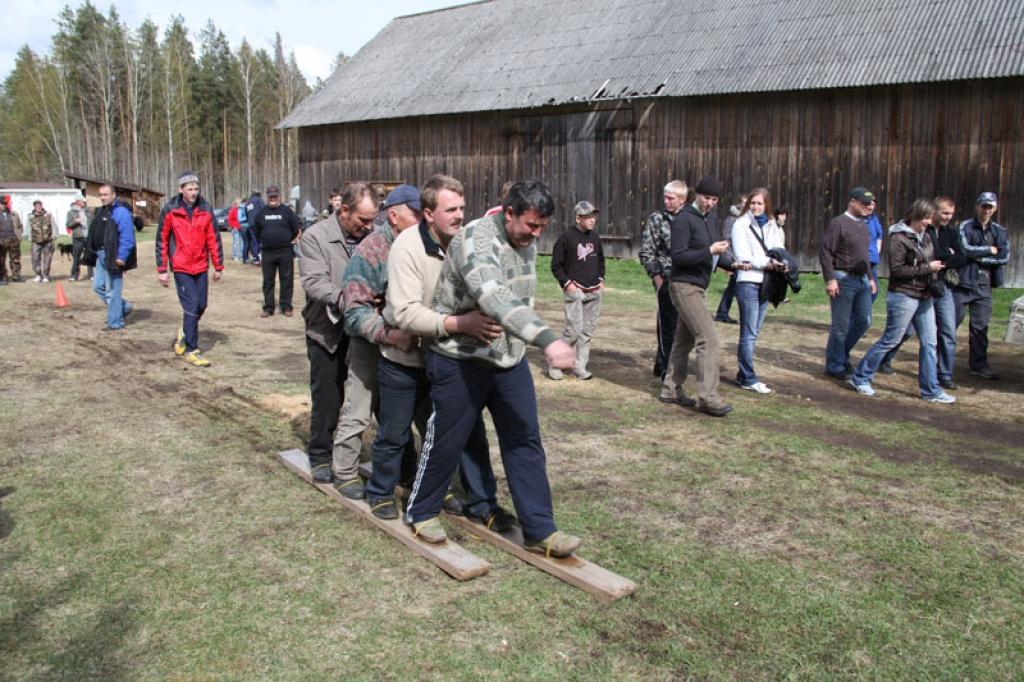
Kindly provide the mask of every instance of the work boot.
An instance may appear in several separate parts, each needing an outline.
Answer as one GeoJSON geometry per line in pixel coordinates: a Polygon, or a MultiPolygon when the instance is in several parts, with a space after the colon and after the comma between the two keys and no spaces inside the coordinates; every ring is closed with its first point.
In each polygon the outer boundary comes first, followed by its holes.
{"type": "Polygon", "coordinates": [[[516,516],[499,506],[495,506],[494,509],[489,512],[483,517],[467,512],[465,517],[484,526],[489,530],[500,533],[511,528],[517,521],[516,516]]]}
{"type": "MultiPolygon", "coordinates": [[[[442,504],[442,508],[446,513],[457,516],[465,516],[466,514],[465,508],[463,503],[453,492],[448,492],[445,496],[442,504]]],[[[407,489],[411,490],[411,485],[407,489]]]]}
{"type": "Polygon", "coordinates": [[[733,408],[729,405],[723,402],[717,403],[709,403],[702,401],[700,401],[697,408],[699,411],[714,417],[724,417],[730,413],[733,408]]]}
{"type": "Polygon", "coordinates": [[[361,478],[358,477],[344,481],[336,480],[334,484],[335,489],[348,499],[359,500],[366,498],[365,486],[361,478]]]}
{"type": "Polygon", "coordinates": [[[334,478],[330,463],[317,464],[311,468],[311,475],[314,483],[323,484],[328,484],[333,482],[334,478]]]}
{"type": "Polygon", "coordinates": [[[549,558],[553,557],[558,558],[563,558],[572,555],[582,544],[582,540],[578,537],[567,534],[560,531],[556,531],[543,540],[537,541],[525,541],[523,547],[527,550],[534,553],[542,554],[549,558]]]}
{"type": "Polygon", "coordinates": [[[385,498],[383,499],[368,499],[371,513],[376,517],[383,520],[393,520],[399,518],[399,514],[394,498],[385,498]]]}

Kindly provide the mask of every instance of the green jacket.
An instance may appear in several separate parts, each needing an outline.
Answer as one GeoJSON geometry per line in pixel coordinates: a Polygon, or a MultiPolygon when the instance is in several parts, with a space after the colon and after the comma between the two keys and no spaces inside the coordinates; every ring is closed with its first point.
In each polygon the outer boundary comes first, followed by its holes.
{"type": "Polygon", "coordinates": [[[53,217],[50,213],[44,211],[42,214],[38,214],[33,211],[29,216],[29,220],[31,233],[31,242],[41,244],[51,241],[55,238],[56,224],[53,217]]]}

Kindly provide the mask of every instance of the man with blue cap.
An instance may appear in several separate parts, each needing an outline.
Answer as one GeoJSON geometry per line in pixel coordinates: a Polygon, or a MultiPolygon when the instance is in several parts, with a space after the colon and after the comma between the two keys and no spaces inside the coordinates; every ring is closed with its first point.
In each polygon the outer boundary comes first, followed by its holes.
{"type": "Polygon", "coordinates": [[[992,289],[1003,285],[1005,277],[1004,270],[1010,256],[1007,229],[993,220],[998,204],[997,195],[993,192],[983,192],[977,199],[975,216],[961,223],[959,230],[961,250],[969,261],[958,270],[958,282],[954,289],[955,315],[958,328],[970,310],[969,339],[969,374],[985,379],[994,380],[998,378],[989,365],[987,353],[988,341],[988,328],[992,311],[992,289]]]}

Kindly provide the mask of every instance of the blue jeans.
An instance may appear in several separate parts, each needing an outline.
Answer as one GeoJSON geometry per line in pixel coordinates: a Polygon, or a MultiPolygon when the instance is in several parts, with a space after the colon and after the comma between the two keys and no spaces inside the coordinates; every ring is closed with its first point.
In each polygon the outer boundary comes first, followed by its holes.
{"type": "Polygon", "coordinates": [[[541,442],[535,390],[528,363],[525,358],[516,367],[501,369],[465,360],[457,360],[429,351],[426,357],[426,372],[430,382],[434,410],[429,422],[415,482],[405,517],[410,523],[422,521],[438,515],[452,476],[485,406],[490,413],[497,433],[501,455],[516,513],[527,541],[540,541],[557,530],[554,521],[551,494],[546,469],[546,456],[541,442]]]}
{"type": "Polygon", "coordinates": [[[754,367],[754,357],[755,343],[764,320],[768,307],[768,301],[760,302],[760,284],[753,282],[737,282],[735,296],[738,302],[740,315],[740,333],[737,348],[737,357],[738,363],[737,382],[742,386],[748,386],[758,382],[754,367]]]}
{"type": "MultiPolygon", "coordinates": [[[[932,299],[937,331],[937,375],[939,380],[952,381],[955,363],[956,341],[956,316],[954,294],[951,287],[947,287],[945,295],[937,299],[932,299]]],[[[900,344],[886,354],[883,362],[891,362],[901,345],[914,335],[912,326],[900,344]]]]}
{"type": "Polygon", "coordinates": [[[887,317],[886,326],[881,338],[871,347],[856,368],[852,381],[858,385],[870,384],[877,369],[888,351],[897,346],[902,340],[908,329],[912,324],[920,340],[919,361],[919,384],[921,398],[931,398],[940,395],[942,391],[938,383],[936,352],[936,327],[931,298],[917,299],[903,294],[890,291],[887,296],[887,317]]]}
{"type": "Polygon", "coordinates": [[[231,229],[232,245],[232,258],[237,261],[242,260],[244,248],[244,239],[241,233],[241,230],[231,229]]]}
{"type": "Polygon", "coordinates": [[[125,326],[124,316],[132,311],[132,305],[122,299],[124,273],[120,271],[112,272],[105,267],[105,251],[101,250],[97,252],[97,263],[94,273],[93,290],[107,307],[107,328],[114,330],[121,329],[125,326]]]}
{"type": "MultiPolygon", "coordinates": [[[[379,427],[372,448],[372,475],[366,487],[368,497],[373,501],[393,498],[396,485],[403,480],[411,480],[416,474],[416,455],[413,445],[411,426],[414,420],[421,435],[427,435],[426,423],[432,411],[429,383],[424,369],[402,365],[381,356],[378,368],[378,378],[380,402],[379,427]]],[[[478,415],[477,423],[471,433],[460,461],[459,471],[461,483],[466,495],[464,508],[473,516],[486,518],[496,506],[496,483],[490,462],[487,438],[482,415],[478,415]]]]}
{"type": "Polygon", "coordinates": [[[839,294],[830,301],[832,320],[826,350],[826,371],[833,374],[839,374],[844,372],[852,350],[871,325],[871,291],[868,275],[849,275],[844,272],[836,271],[836,276],[839,286],[839,294]]]}

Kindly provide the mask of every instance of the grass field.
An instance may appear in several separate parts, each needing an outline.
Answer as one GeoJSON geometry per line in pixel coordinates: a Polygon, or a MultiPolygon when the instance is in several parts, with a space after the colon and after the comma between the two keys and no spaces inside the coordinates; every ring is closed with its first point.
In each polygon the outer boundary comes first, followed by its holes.
{"type": "MultiPolygon", "coordinates": [[[[201,325],[201,346],[214,364],[204,371],[187,366],[170,351],[181,314],[173,290],[158,287],[148,246],[124,290],[137,309],[124,333],[100,332],[104,314],[86,282],[70,283],[54,261],[72,308],[54,309],[52,284],[0,287],[2,423],[0,450],[0,678],[5,679],[594,679],[1019,679],[1024,666],[1024,405],[1024,349],[1001,343],[1013,291],[998,291],[990,351],[1000,382],[974,380],[965,372],[966,331],[961,336],[956,406],[934,406],[917,399],[915,343],[900,351],[894,375],[877,378],[878,399],[867,399],[820,375],[829,312],[819,276],[806,276],[804,292],[768,315],[757,352],[759,375],[778,392],[763,398],[734,388],[736,327],[721,325],[723,392],[736,411],[724,421],[658,402],[652,370],[655,306],[649,283],[634,262],[613,262],[592,359],[593,381],[548,382],[537,369],[539,354],[531,350],[558,524],[586,539],[581,555],[638,582],[636,595],[609,606],[466,535],[451,533],[493,565],[490,575],[460,584],[299,481],[274,459],[278,450],[305,446],[309,407],[308,372],[300,317],[260,319],[259,271],[231,262],[201,325]]],[[[537,309],[557,328],[561,320],[560,298],[544,261],[537,309]]],[[[874,326],[854,355],[857,360],[881,331],[885,305],[879,298],[874,326]]],[[[718,278],[708,298],[715,305],[725,279],[718,278]]]]}

